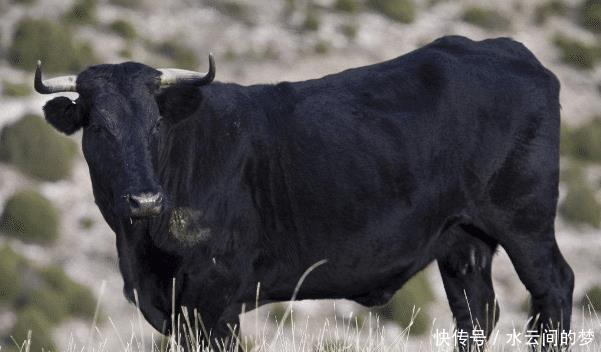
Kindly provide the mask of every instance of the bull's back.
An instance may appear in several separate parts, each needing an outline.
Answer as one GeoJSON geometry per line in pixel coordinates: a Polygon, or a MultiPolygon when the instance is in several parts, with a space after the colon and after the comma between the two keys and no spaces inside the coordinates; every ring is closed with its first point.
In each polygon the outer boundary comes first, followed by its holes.
{"type": "MultiPolygon", "coordinates": [[[[451,37],[438,40],[423,48],[384,63],[350,70],[317,80],[275,86],[288,95],[292,113],[277,117],[277,130],[289,193],[313,233],[352,233],[366,228],[370,221],[393,221],[382,218],[389,214],[410,214],[416,207],[427,208],[442,216],[458,211],[473,199],[480,199],[508,158],[517,157],[516,150],[525,154],[535,138],[539,148],[547,148],[551,155],[555,153],[558,143],[558,115],[551,112],[558,109],[558,87],[555,79],[524,46],[508,39],[499,39],[476,42],[460,37],[451,37]],[[439,200],[452,193],[452,202],[441,204],[439,200]]],[[[545,169],[554,165],[538,165],[545,169]]],[[[546,163],[553,164],[552,156],[546,163]]]]}

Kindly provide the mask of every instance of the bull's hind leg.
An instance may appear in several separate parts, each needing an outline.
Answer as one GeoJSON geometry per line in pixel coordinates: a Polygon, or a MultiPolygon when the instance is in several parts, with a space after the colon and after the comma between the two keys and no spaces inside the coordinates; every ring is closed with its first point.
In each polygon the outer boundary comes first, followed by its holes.
{"type": "Polygon", "coordinates": [[[491,277],[492,258],[496,247],[496,242],[474,227],[467,225],[452,227],[444,234],[445,238],[444,245],[437,259],[450,307],[456,322],[457,333],[456,344],[460,351],[476,351],[483,350],[482,345],[485,339],[480,336],[489,336],[499,318],[499,310],[495,298],[491,277]]]}
{"type": "Polygon", "coordinates": [[[556,242],[552,222],[547,227],[537,234],[523,235],[512,234],[509,239],[502,243],[510,258],[521,280],[531,294],[531,308],[529,328],[538,330],[540,336],[547,331],[569,331],[572,306],[572,296],[574,284],[574,273],[563,257],[556,242]]]}

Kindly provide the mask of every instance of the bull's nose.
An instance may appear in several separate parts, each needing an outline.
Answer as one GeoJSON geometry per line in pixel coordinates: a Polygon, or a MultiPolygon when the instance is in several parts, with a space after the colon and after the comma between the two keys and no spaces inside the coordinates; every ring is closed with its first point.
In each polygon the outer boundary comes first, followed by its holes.
{"type": "Polygon", "coordinates": [[[159,215],[162,210],[163,204],[163,197],[161,193],[139,193],[141,194],[129,195],[127,199],[129,204],[131,215],[134,217],[140,217],[155,216],[159,215]]]}

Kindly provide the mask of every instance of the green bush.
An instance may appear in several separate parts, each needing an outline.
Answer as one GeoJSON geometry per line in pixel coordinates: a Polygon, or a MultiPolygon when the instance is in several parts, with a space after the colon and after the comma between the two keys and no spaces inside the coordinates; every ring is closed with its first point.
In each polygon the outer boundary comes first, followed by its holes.
{"type": "Polygon", "coordinates": [[[587,289],[587,290],[584,296],[581,300],[581,306],[587,308],[589,307],[595,311],[601,311],[601,286],[594,286],[587,289]]]}
{"type": "Polygon", "coordinates": [[[317,31],[319,28],[321,23],[319,15],[317,11],[311,7],[307,10],[302,26],[303,30],[310,31],[317,31]]]}
{"type": "Polygon", "coordinates": [[[356,0],[336,0],[335,5],[334,5],[337,10],[350,13],[356,13],[360,10],[360,5],[358,1],[356,0]]]}
{"type": "Polygon", "coordinates": [[[349,41],[351,41],[355,39],[357,35],[358,31],[359,28],[357,24],[353,23],[345,23],[347,24],[343,24],[340,28],[342,32],[349,41]]]}
{"type": "Polygon", "coordinates": [[[580,16],[582,25],[589,30],[597,33],[601,33],[601,1],[597,0],[586,0],[583,4],[580,10],[580,16]]]}
{"type": "Polygon", "coordinates": [[[128,8],[135,9],[139,8],[143,5],[144,1],[145,0],[109,0],[110,3],[114,5],[123,7],[128,8]]]}
{"type": "Polygon", "coordinates": [[[169,60],[171,64],[179,68],[194,70],[198,68],[199,64],[198,59],[194,51],[182,44],[176,40],[168,40],[159,44],[155,47],[155,51],[160,55],[164,57],[169,60]]]}
{"type": "Polygon", "coordinates": [[[563,180],[567,187],[567,193],[565,198],[559,207],[559,212],[566,221],[576,224],[587,224],[599,229],[601,218],[601,206],[595,198],[595,192],[584,177],[583,172],[579,167],[574,166],[562,175],[563,180]]]}
{"type": "Polygon", "coordinates": [[[69,313],[71,315],[82,318],[89,319],[93,318],[96,305],[96,299],[91,291],[86,287],[70,279],[62,269],[63,268],[51,266],[40,270],[40,275],[49,289],[51,289],[65,297],[66,305],[66,309],[69,313]]]}
{"type": "Polygon", "coordinates": [[[72,7],[64,16],[65,20],[71,23],[76,24],[91,24],[96,22],[97,0],[77,0],[72,7]]]}
{"type": "Polygon", "coordinates": [[[476,6],[465,8],[462,16],[462,20],[473,25],[481,27],[485,29],[492,30],[507,30],[510,26],[510,20],[500,14],[496,10],[476,6]]]}
{"type": "Polygon", "coordinates": [[[38,288],[31,293],[26,299],[25,304],[36,308],[39,312],[43,313],[46,318],[55,325],[65,320],[70,314],[69,309],[69,303],[66,296],[59,292],[45,285],[38,288]]]}
{"type": "Polygon", "coordinates": [[[12,3],[26,5],[32,5],[38,2],[36,1],[38,0],[12,0],[12,3]]]}
{"type": "Polygon", "coordinates": [[[314,49],[317,54],[323,54],[321,55],[328,53],[330,50],[331,45],[328,41],[324,40],[320,40],[315,44],[314,49]]]}
{"type": "Polygon", "coordinates": [[[219,11],[224,14],[234,19],[242,22],[247,25],[254,25],[255,23],[252,14],[248,5],[241,1],[235,0],[217,0],[219,1],[212,0],[211,5],[215,7],[219,11]]]}
{"type": "Polygon", "coordinates": [[[22,258],[18,255],[8,246],[5,245],[0,248],[0,304],[5,305],[12,304],[21,292],[22,282],[22,278],[19,269],[21,265],[22,258]]]}
{"type": "Polygon", "coordinates": [[[31,331],[32,337],[30,351],[41,351],[43,348],[45,352],[49,350],[55,351],[57,350],[51,334],[52,328],[52,323],[47,318],[44,313],[33,307],[28,307],[17,313],[17,320],[10,334],[18,343],[21,343],[27,339],[28,331],[31,331]]]}
{"type": "Polygon", "coordinates": [[[75,143],[66,137],[60,135],[41,118],[34,115],[26,115],[15,123],[4,128],[0,134],[0,161],[11,163],[27,174],[42,180],[55,181],[63,179],[69,175],[77,152],[77,147],[75,143]]]}
{"type": "Polygon", "coordinates": [[[548,0],[536,7],[535,12],[535,21],[539,24],[544,23],[549,17],[554,16],[565,16],[569,9],[567,5],[561,0],[548,0]]]}
{"type": "Polygon", "coordinates": [[[414,310],[420,309],[419,313],[413,317],[413,323],[409,331],[411,335],[421,335],[429,331],[431,324],[431,319],[426,310],[434,298],[432,290],[429,283],[425,272],[422,272],[411,279],[397,292],[389,303],[382,307],[376,308],[375,313],[387,320],[395,321],[399,326],[404,328],[408,327],[411,321],[414,310]]]}
{"type": "Polygon", "coordinates": [[[8,50],[8,61],[19,68],[34,71],[38,58],[44,62],[44,71],[50,73],[74,71],[79,71],[84,67],[97,61],[90,46],[75,40],[72,32],[68,26],[57,24],[49,20],[25,18],[17,23],[11,46],[8,50]]]}
{"type": "Polygon", "coordinates": [[[3,89],[2,93],[6,96],[15,97],[20,97],[29,96],[32,91],[30,85],[26,84],[10,82],[11,81],[3,81],[2,85],[3,89]]]}
{"type": "Polygon", "coordinates": [[[577,40],[566,37],[562,35],[556,35],[554,39],[554,44],[558,47],[562,61],[567,64],[580,69],[590,69],[594,67],[597,62],[601,59],[601,46],[595,45],[587,44],[577,40]]]}
{"type": "Polygon", "coordinates": [[[570,128],[564,125],[561,129],[561,151],[562,155],[569,156],[580,161],[601,163],[601,117],[596,117],[588,123],[582,126],[575,128],[570,128]]]}
{"type": "Polygon", "coordinates": [[[367,5],[374,10],[380,13],[393,20],[404,23],[410,23],[414,21],[416,13],[415,6],[412,0],[367,0],[367,5]]]}
{"type": "Polygon", "coordinates": [[[57,211],[47,199],[37,192],[33,190],[26,190],[15,193],[6,203],[5,208],[0,220],[0,230],[12,236],[14,236],[26,242],[33,242],[43,244],[48,244],[54,242],[58,236],[59,215],[57,211]]]}
{"type": "Polygon", "coordinates": [[[121,19],[117,19],[110,24],[110,29],[115,33],[127,40],[131,40],[136,38],[137,33],[134,27],[128,21],[121,19]]]}

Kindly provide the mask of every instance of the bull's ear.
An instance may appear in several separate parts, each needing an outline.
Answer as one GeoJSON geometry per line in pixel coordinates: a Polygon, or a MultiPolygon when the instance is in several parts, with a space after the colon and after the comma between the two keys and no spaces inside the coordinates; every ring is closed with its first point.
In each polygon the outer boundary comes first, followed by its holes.
{"type": "Polygon", "coordinates": [[[84,122],[82,115],[77,106],[72,100],[66,97],[57,97],[47,102],[43,109],[46,121],[59,131],[68,135],[72,134],[78,130],[83,126],[84,122]]]}
{"type": "Polygon", "coordinates": [[[156,98],[161,116],[169,123],[176,123],[188,117],[196,111],[202,100],[201,90],[197,87],[187,86],[175,86],[164,89],[156,98]]]}

